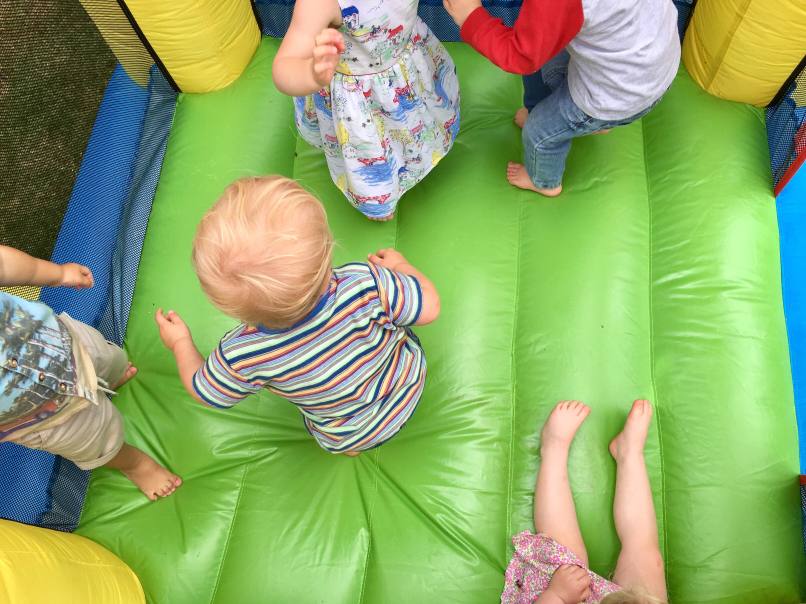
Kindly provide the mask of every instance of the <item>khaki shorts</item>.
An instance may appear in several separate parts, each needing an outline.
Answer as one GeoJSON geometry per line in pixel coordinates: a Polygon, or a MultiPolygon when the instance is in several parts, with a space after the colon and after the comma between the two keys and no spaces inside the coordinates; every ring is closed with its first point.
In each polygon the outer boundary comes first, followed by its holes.
{"type": "Polygon", "coordinates": [[[109,385],[113,385],[123,376],[128,363],[126,353],[119,347],[106,341],[100,332],[63,314],[60,319],[72,336],[78,373],[83,386],[88,392],[88,397],[73,397],[59,414],[37,426],[35,430],[22,435],[12,435],[7,440],[31,448],[43,450],[63,457],[75,463],[81,469],[90,470],[106,464],[118,454],[124,442],[124,433],[121,415],[107,396],[109,385]]]}

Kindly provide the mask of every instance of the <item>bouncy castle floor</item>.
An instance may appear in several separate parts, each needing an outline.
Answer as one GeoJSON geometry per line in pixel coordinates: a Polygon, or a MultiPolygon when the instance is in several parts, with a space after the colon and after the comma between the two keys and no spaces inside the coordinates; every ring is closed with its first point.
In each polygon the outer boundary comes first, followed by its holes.
{"type": "Polygon", "coordinates": [[[348,205],[331,183],[322,155],[296,137],[291,100],[274,90],[269,72],[278,41],[266,38],[246,73],[231,87],[216,93],[180,96],[142,257],[127,337],[128,352],[142,371],[118,398],[130,440],[182,475],[185,484],[171,498],[151,504],[117,472],[95,471],[79,531],[114,551],[138,573],[150,602],[165,604],[236,603],[494,603],[500,595],[512,534],[531,527],[532,489],[538,462],[538,430],[556,399],[580,398],[594,409],[572,448],[570,475],[593,569],[607,575],[619,551],[611,514],[615,467],[606,450],[634,398],[649,397],[657,408],[647,452],[672,602],[677,604],[798,602],[802,562],[798,497],[796,427],[781,299],[777,230],[762,114],[754,108],[709,97],[682,72],[664,101],[641,122],[574,142],[561,198],[549,200],[513,188],[504,180],[506,161],[521,158],[520,134],[511,119],[520,99],[520,78],[501,72],[463,45],[450,45],[462,82],[462,129],[454,148],[433,173],[402,200],[395,222],[370,223],[348,205]],[[182,313],[205,355],[232,324],[204,299],[190,265],[191,240],[198,220],[230,180],[269,172],[294,176],[324,200],[338,241],[337,262],[360,259],[380,247],[396,246],[433,279],[441,292],[443,314],[435,324],[418,330],[429,359],[429,381],[417,413],[392,442],[355,459],[327,454],[315,445],[292,406],[265,393],[228,412],[203,408],[184,394],[172,358],[160,343],[152,314],[159,305],[182,313]]]}

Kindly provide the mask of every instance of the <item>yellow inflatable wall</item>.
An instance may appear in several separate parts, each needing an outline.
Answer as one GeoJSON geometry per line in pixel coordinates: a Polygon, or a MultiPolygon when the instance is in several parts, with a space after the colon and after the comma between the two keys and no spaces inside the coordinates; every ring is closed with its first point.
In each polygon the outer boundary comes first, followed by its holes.
{"type": "Polygon", "coordinates": [[[206,92],[223,88],[237,79],[249,62],[257,48],[261,34],[249,0],[126,0],[125,4],[144,35],[182,92],[206,92]]]}
{"type": "Polygon", "coordinates": [[[145,604],[145,598],[139,580],[132,570],[111,553],[99,545],[81,536],[0,520],[0,601],[4,604],[85,604],[92,603],[115,604],[145,604]]]}
{"type": "Polygon", "coordinates": [[[683,44],[683,60],[689,73],[707,92],[722,98],[763,106],[770,102],[806,53],[806,0],[698,0],[683,44]]]}

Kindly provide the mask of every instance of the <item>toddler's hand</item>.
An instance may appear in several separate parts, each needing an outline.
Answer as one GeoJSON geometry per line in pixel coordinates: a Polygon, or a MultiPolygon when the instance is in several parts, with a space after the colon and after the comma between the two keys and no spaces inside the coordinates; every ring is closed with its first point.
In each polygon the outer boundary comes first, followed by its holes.
{"type": "Polygon", "coordinates": [[[562,600],[566,604],[578,604],[585,601],[590,595],[590,576],[586,570],[576,565],[562,565],[554,572],[547,591],[552,593],[562,600]]]}
{"type": "Polygon", "coordinates": [[[399,252],[393,248],[386,248],[378,251],[374,254],[369,254],[368,257],[369,261],[375,264],[391,270],[396,270],[397,267],[403,264],[409,264],[406,258],[399,252]]]}
{"type": "Polygon", "coordinates": [[[60,266],[61,270],[61,278],[59,284],[60,286],[73,287],[77,289],[90,288],[95,284],[91,270],[87,267],[76,263],[67,263],[60,266]]]}
{"type": "Polygon", "coordinates": [[[461,28],[468,16],[478,8],[482,6],[481,0],[443,0],[444,7],[449,14],[457,24],[461,28]]]}
{"type": "Polygon", "coordinates": [[[345,50],[345,44],[341,33],[333,28],[326,28],[316,36],[313,52],[313,75],[315,80],[320,86],[325,87],[329,85],[334,75],[339,59],[340,54],[345,50]]]}
{"type": "Polygon", "coordinates": [[[162,308],[159,308],[156,313],[155,318],[159,328],[160,336],[165,346],[172,351],[173,351],[178,342],[186,338],[191,339],[191,335],[190,330],[178,314],[171,310],[164,314],[162,308]]]}

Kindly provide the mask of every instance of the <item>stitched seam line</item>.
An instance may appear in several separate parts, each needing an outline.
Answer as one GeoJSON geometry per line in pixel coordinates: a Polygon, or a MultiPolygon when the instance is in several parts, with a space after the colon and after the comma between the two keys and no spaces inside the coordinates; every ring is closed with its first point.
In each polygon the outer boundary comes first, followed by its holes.
{"type": "MultiPolygon", "coordinates": [[[[249,470],[248,464],[244,469],[238,489],[238,495],[235,504],[235,508],[228,529],[224,545],[223,554],[216,573],[216,577],[214,586],[210,601],[211,603],[215,602],[219,587],[223,568],[228,554],[229,546],[234,527],[235,522],[239,509],[239,505],[243,491],[243,486],[245,482],[245,478],[249,470]]],[[[252,449],[251,446],[247,457],[252,458],[252,449]]]]}
{"type": "Polygon", "coordinates": [[[518,226],[516,242],[517,246],[517,253],[515,265],[515,285],[514,310],[511,344],[511,399],[510,436],[508,462],[509,467],[508,474],[506,522],[506,536],[507,544],[512,532],[512,496],[514,476],[515,427],[517,392],[517,376],[515,352],[519,311],[521,251],[521,244],[523,219],[523,203],[521,194],[518,205],[518,226]]]}
{"type": "Polygon", "coordinates": [[[363,604],[364,600],[366,585],[366,581],[368,573],[368,568],[372,546],[372,530],[374,515],[374,509],[377,499],[377,492],[378,476],[380,472],[379,467],[380,447],[374,449],[375,473],[372,490],[370,506],[368,516],[368,536],[367,551],[362,572],[361,584],[358,603],[363,604]]]}
{"type": "MultiPolygon", "coordinates": [[[[650,378],[657,426],[661,481],[661,509],[663,538],[662,549],[664,561],[668,561],[668,545],[666,491],[666,476],[663,451],[663,433],[661,421],[661,405],[656,382],[655,369],[655,362],[653,296],[653,236],[652,207],[650,191],[649,169],[647,158],[647,143],[645,133],[645,121],[641,119],[641,127],[647,201],[648,215],[648,254],[649,274],[648,297],[649,319],[649,344],[650,378]]],[[[668,562],[664,566],[668,587],[668,562]]]]}
{"type": "MultiPolygon", "coordinates": [[[[377,501],[377,490],[379,470],[380,447],[376,447],[373,451],[373,455],[376,466],[372,490],[372,498],[368,515],[368,537],[367,552],[365,558],[362,574],[359,598],[359,604],[363,604],[365,595],[366,583],[368,572],[368,568],[371,552],[373,535],[372,530],[374,515],[374,508],[377,501]]],[[[393,248],[397,249],[399,234],[399,211],[394,219],[395,225],[395,231],[393,244],[393,248]]]]}

